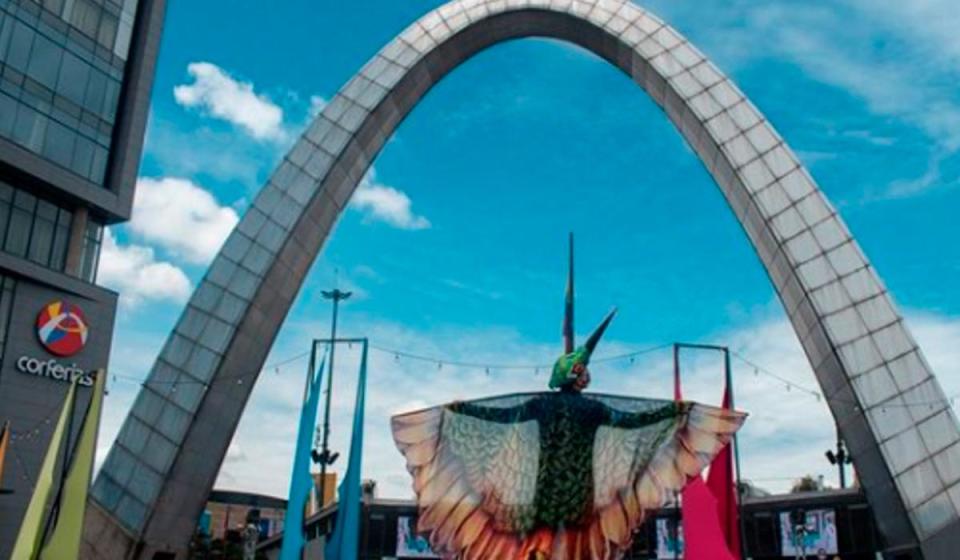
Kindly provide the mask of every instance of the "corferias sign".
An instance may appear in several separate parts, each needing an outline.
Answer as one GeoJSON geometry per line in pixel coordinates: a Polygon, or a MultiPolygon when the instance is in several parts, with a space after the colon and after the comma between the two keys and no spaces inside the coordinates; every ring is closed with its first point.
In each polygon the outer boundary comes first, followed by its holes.
{"type": "MultiPolygon", "coordinates": [[[[49,352],[59,357],[69,357],[81,352],[87,341],[89,331],[84,312],[77,306],[61,300],[55,300],[43,307],[37,317],[36,324],[36,333],[41,344],[49,352]]],[[[56,359],[39,358],[23,355],[16,360],[16,369],[24,373],[66,382],[76,381],[85,386],[93,386],[93,376],[74,363],[62,364],[56,359]]]]}

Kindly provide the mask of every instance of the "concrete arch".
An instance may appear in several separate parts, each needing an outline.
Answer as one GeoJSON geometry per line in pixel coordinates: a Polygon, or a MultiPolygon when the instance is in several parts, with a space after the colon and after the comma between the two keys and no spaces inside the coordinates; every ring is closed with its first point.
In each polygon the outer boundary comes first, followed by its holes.
{"type": "Polygon", "coordinates": [[[262,364],[314,258],[367,168],[399,123],[433,85],[476,52],[503,41],[532,35],[559,38],[589,49],[626,73],[660,105],[708,169],[743,227],[776,288],[854,458],[857,469],[888,548],[937,558],[960,529],[960,432],[940,388],[882,284],[839,216],[784,141],[740,90],[679,33],[633,3],[620,0],[455,0],[423,16],[375,55],[334,97],[279,165],[218,254],[169,337],[95,483],[86,527],[84,556],[92,558],[151,557],[164,550],[182,556],[262,364]]]}

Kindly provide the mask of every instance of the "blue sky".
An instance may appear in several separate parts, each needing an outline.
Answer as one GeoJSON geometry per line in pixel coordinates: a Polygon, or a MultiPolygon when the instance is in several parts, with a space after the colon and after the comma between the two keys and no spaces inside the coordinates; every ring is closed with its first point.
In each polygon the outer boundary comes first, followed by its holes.
{"type": "MultiPolygon", "coordinates": [[[[678,340],[726,343],[798,386],[817,388],[759,261],[709,176],[660,110],[626,77],[591,54],[555,41],[523,39],[482,52],[436,86],[400,127],[319,256],[267,363],[302,353],[310,337],[327,335],[329,308],[318,293],[336,283],[357,293],[343,309],[343,333],[370,336],[374,343],[449,360],[549,364],[558,352],[566,231],[577,232],[578,331],[586,332],[612,304],[621,310],[607,337],[606,354],[678,340]]],[[[955,210],[960,207],[960,64],[960,18],[947,1],[760,2],[657,2],[642,3],[676,27],[732,77],[787,140],[837,207],[896,298],[950,395],[960,391],[960,354],[954,347],[960,331],[960,237],[955,210]]],[[[169,3],[133,220],[112,230],[101,269],[100,281],[122,293],[111,367],[119,377],[111,391],[101,448],[111,442],[143,376],[219,244],[315,110],[392,37],[438,2],[255,2],[169,3]]],[[[832,444],[833,429],[824,403],[740,363],[737,387],[741,405],[754,415],[742,434],[746,477],[775,490],[806,473],[834,475],[821,452],[832,444]]],[[[373,355],[365,475],[379,480],[386,495],[407,495],[401,459],[389,442],[386,417],[406,407],[509,390],[538,390],[546,381],[532,372],[482,371],[373,355]]],[[[286,491],[298,396],[305,364],[301,359],[261,376],[217,484],[283,495],[286,491]]],[[[669,356],[654,353],[634,363],[612,363],[594,368],[598,389],[667,397],[669,356]]],[[[706,355],[686,359],[691,396],[715,402],[719,361],[706,355]]],[[[347,427],[355,351],[344,351],[333,420],[347,427]]],[[[349,434],[335,429],[334,444],[343,450],[349,434]]]]}

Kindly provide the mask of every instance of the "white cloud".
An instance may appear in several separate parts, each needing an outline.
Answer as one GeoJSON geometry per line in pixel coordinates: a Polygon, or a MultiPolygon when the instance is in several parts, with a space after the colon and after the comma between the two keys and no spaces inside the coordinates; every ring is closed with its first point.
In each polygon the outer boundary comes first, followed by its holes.
{"type": "Polygon", "coordinates": [[[423,216],[415,214],[412,210],[412,203],[408,195],[393,187],[376,182],[374,173],[370,172],[363,180],[354,193],[351,199],[351,207],[363,212],[368,220],[382,222],[400,229],[415,230],[428,229],[431,225],[430,221],[423,216]]]}
{"type": "Polygon", "coordinates": [[[157,261],[152,248],[133,244],[123,246],[119,245],[111,230],[105,228],[98,272],[98,282],[119,292],[121,300],[125,305],[134,306],[146,300],[165,300],[181,303],[186,301],[190,294],[191,285],[185,273],[175,265],[164,261],[157,261]]]}
{"type": "Polygon", "coordinates": [[[326,106],[328,102],[324,97],[317,95],[313,95],[310,97],[310,101],[307,113],[308,118],[312,119],[321,113],[326,106]]]}
{"type": "Polygon", "coordinates": [[[914,2],[898,2],[887,0],[846,0],[830,7],[784,3],[758,5],[754,2],[742,1],[722,5],[717,18],[705,17],[699,21],[709,21],[712,27],[704,32],[706,45],[721,58],[737,64],[761,58],[784,58],[800,67],[815,79],[847,91],[863,100],[872,113],[892,116],[919,128],[949,151],[960,149],[960,104],[953,85],[959,77],[960,41],[956,30],[960,24],[960,14],[952,1],[929,0],[914,2]],[[754,48],[758,42],[764,45],[763,49],[754,48]]]}
{"type": "Polygon", "coordinates": [[[129,225],[131,231],[148,241],[159,244],[172,253],[194,263],[206,263],[214,256],[238,221],[238,214],[233,208],[220,205],[210,192],[189,180],[180,178],[163,177],[159,178],[140,178],[137,183],[132,220],[129,225]]]}
{"type": "Polygon", "coordinates": [[[244,129],[257,139],[281,140],[285,138],[283,127],[283,110],[264,95],[256,93],[252,83],[237,80],[221,68],[208,62],[195,62],[188,65],[188,72],[194,79],[194,83],[175,86],[174,95],[177,102],[185,107],[198,108],[217,118],[225,120],[244,129]]]}

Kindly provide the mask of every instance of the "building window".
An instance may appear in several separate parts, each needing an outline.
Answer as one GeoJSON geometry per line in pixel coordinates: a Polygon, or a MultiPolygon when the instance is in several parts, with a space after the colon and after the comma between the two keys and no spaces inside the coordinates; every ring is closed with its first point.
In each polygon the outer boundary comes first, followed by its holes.
{"type": "Polygon", "coordinates": [[[107,49],[112,49],[118,40],[119,15],[111,12],[121,10],[119,6],[107,9],[92,0],[73,0],[65,4],[44,1],[44,7],[58,14],[83,33],[60,31],[14,5],[6,6],[0,0],[0,75],[4,75],[4,84],[0,91],[0,136],[5,137],[91,182],[103,185],[106,176],[107,158],[117,111],[124,65],[122,60],[87,42],[84,33],[107,49]]]}
{"type": "Polygon", "coordinates": [[[3,251],[32,261],[43,266],[59,271],[64,271],[73,213],[24,191],[16,189],[7,184],[0,182],[0,247],[3,251]]]}
{"type": "Polygon", "coordinates": [[[15,281],[13,278],[4,275],[0,275],[0,358],[1,360],[5,352],[5,347],[11,313],[12,312],[15,281]]]}
{"type": "Polygon", "coordinates": [[[103,225],[91,219],[87,222],[87,227],[84,238],[83,253],[81,272],[81,279],[94,283],[98,266],[102,241],[103,229],[103,225]]]}

